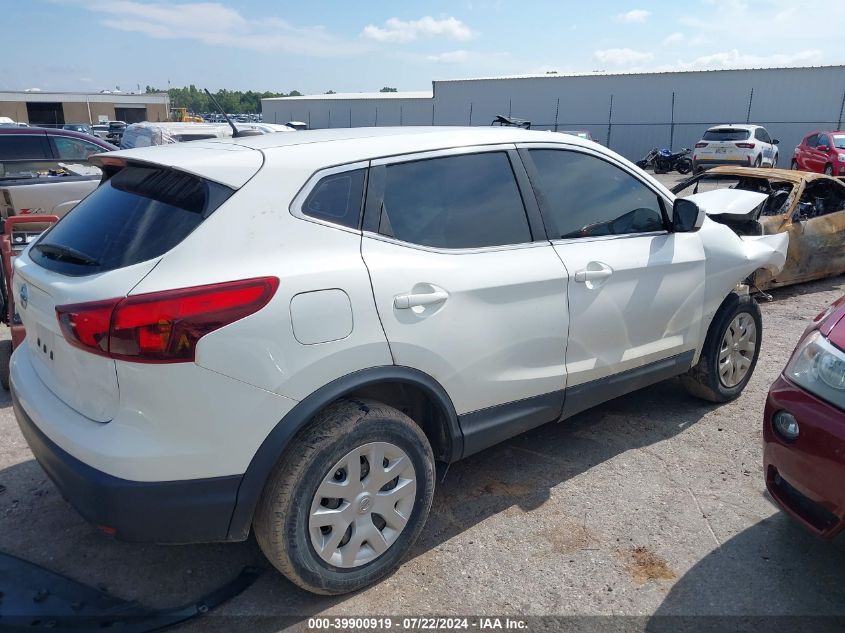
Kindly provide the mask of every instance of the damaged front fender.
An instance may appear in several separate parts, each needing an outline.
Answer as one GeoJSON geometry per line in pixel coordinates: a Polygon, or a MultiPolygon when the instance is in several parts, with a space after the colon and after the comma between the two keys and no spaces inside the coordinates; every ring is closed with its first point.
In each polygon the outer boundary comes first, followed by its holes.
{"type": "Polygon", "coordinates": [[[789,240],[788,234],[780,233],[771,235],[745,236],[740,237],[729,228],[708,218],[699,231],[705,256],[704,315],[702,322],[701,341],[705,337],[710,324],[718,308],[733,289],[758,271],[765,270],[771,275],[777,274],[785,265],[789,240]]]}

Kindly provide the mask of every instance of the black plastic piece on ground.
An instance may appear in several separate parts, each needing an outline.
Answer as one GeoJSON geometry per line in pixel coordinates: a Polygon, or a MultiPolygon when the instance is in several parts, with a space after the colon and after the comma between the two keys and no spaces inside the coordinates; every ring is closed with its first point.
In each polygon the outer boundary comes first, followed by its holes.
{"type": "Polygon", "coordinates": [[[262,572],[254,567],[245,567],[238,576],[191,604],[171,609],[158,610],[150,609],[134,601],[126,601],[8,554],[0,553],[0,631],[7,632],[48,630],[52,633],[75,632],[101,630],[118,631],[122,633],[147,633],[163,629],[207,613],[247,589],[262,572]]]}

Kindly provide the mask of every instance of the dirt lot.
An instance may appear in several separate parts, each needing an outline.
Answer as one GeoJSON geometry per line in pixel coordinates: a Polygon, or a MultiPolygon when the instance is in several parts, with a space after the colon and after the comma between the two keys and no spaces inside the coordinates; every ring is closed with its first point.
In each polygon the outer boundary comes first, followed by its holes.
{"type": "MultiPolygon", "coordinates": [[[[274,630],[316,614],[355,615],[505,614],[522,615],[627,615],[631,616],[672,615],[845,615],[845,544],[818,542],[777,512],[765,495],[761,469],[761,421],[765,394],[809,320],[845,290],[845,276],[774,292],[774,302],[763,305],[764,335],[759,365],[747,389],[737,401],[719,407],[691,399],[673,380],[616,400],[558,425],[547,425],[454,465],[437,489],[432,515],[412,555],[397,572],[379,585],[345,598],[312,597],[269,570],[248,590],[204,619],[179,630],[274,630]]],[[[253,538],[242,544],[170,547],[118,543],[97,533],[67,505],[33,459],[14,421],[7,393],[0,393],[0,520],[0,550],[31,560],[122,597],[161,607],[190,602],[234,576],[245,564],[265,565],[253,538]]]]}

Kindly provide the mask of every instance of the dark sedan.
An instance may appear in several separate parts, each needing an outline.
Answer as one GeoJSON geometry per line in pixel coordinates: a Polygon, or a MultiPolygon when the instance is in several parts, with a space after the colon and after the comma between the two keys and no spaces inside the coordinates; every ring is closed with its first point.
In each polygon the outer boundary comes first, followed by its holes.
{"type": "Polygon", "coordinates": [[[42,160],[46,161],[85,160],[92,154],[116,150],[117,147],[93,135],[64,129],[29,127],[0,127],[0,161],[13,161],[18,160],[35,161],[42,160]]]}

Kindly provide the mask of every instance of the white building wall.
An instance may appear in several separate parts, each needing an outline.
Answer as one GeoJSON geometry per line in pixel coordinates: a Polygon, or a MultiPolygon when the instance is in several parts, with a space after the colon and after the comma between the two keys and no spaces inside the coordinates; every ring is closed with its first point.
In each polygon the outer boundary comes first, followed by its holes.
{"type": "Polygon", "coordinates": [[[814,68],[770,69],[611,75],[555,76],[438,81],[433,82],[433,98],[402,99],[385,97],[341,100],[315,97],[263,101],[266,122],[311,119],[311,128],[350,126],[356,127],[376,124],[390,125],[487,125],[499,114],[528,119],[539,129],[586,129],[599,141],[631,159],[639,158],[652,147],[692,147],[707,127],[723,123],[756,123],[766,126],[773,137],[780,139],[780,164],[788,166],[794,148],[806,133],[820,129],[833,129],[842,125],[842,108],[845,101],[845,65],[814,68]]]}

